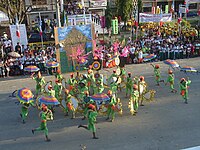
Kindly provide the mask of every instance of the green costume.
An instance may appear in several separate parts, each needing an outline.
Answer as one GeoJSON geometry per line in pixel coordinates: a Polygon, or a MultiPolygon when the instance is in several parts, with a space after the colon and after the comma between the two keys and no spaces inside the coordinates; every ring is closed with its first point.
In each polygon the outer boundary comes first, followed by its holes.
{"type": "Polygon", "coordinates": [[[32,101],[31,103],[22,103],[21,112],[20,117],[21,115],[23,123],[25,123],[25,121],[28,115],[28,109],[29,107],[34,105],[32,101]]]}
{"type": "Polygon", "coordinates": [[[191,84],[191,80],[186,80],[188,81],[184,81],[180,83],[180,88],[181,94],[182,96],[185,101],[185,103],[187,103],[188,97],[188,88],[190,87],[187,87],[191,84]]]}
{"type": "Polygon", "coordinates": [[[67,94],[69,95],[66,95],[65,99],[66,105],[65,111],[67,116],[70,111],[72,113],[72,117],[70,118],[75,118],[75,114],[74,110],[71,99],[71,94],[67,94]]]}
{"type": "Polygon", "coordinates": [[[125,82],[126,71],[125,68],[119,68],[121,69],[121,73],[120,75],[123,83],[124,82],[125,82]]]}
{"type": "Polygon", "coordinates": [[[37,128],[32,130],[33,135],[35,131],[43,131],[46,137],[46,140],[49,141],[51,140],[48,138],[48,133],[47,122],[47,118],[46,113],[42,111],[40,114],[41,122],[40,127],[37,128]]]}
{"type": "Polygon", "coordinates": [[[115,77],[117,78],[118,77],[116,73],[112,73],[110,77],[108,79],[108,83],[110,83],[112,78],[115,77]]]}
{"type": "Polygon", "coordinates": [[[159,68],[155,68],[154,66],[154,73],[155,79],[157,84],[159,84],[161,76],[160,71],[160,69],[159,68]]]}
{"type": "Polygon", "coordinates": [[[94,94],[95,82],[95,80],[94,75],[95,74],[91,73],[87,75],[87,85],[89,92],[92,88],[94,94]]]}
{"type": "Polygon", "coordinates": [[[131,77],[127,77],[126,86],[126,96],[130,93],[131,95],[132,90],[133,82],[131,77]]]}
{"type": "Polygon", "coordinates": [[[48,90],[47,95],[50,96],[55,97],[55,90],[51,89],[52,90],[48,90]]]}
{"type": "Polygon", "coordinates": [[[170,88],[173,92],[174,90],[174,74],[169,74],[167,80],[167,84],[169,81],[170,87],[170,88]]]}
{"type": "Polygon", "coordinates": [[[62,74],[58,73],[56,73],[55,76],[55,78],[59,80],[60,82],[63,78],[62,74]]]}
{"type": "Polygon", "coordinates": [[[83,98],[83,102],[84,106],[83,108],[84,110],[83,115],[84,113],[84,118],[82,119],[85,119],[87,117],[88,107],[89,104],[94,104],[94,101],[90,99],[92,98],[90,96],[86,96],[83,98]]]}
{"type": "Polygon", "coordinates": [[[69,84],[70,87],[69,88],[70,94],[73,95],[75,94],[74,89],[75,88],[75,84],[77,84],[77,83],[76,79],[71,77],[71,78],[68,79],[67,84],[69,84]]]}
{"type": "Polygon", "coordinates": [[[45,82],[44,77],[39,78],[37,77],[33,77],[33,78],[36,82],[36,95],[37,95],[44,91],[43,87],[45,84],[45,82]]]}
{"type": "Polygon", "coordinates": [[[104,91],[103,78],[103,76],[96,79],[96,89],[94,94],[101,93],[104,91]]]}
{"type": "Polygon", "coordinates": [[[98,114],[97,112],[92,110],[88,110],[88,130],[93,131],[91,132],[96,132],[95,121],[96,123],[96,118],[98,114]]]}
{"type": "Polygon", "coordinates": [[[112,96],[111,95],[110,100],[107,111],[107,119],[105,120],[108,120],[111,114],[112,119],[110,120],[113,121],[114,121],[115,116],[115,112],[114,108],[116,104],[116,100],[114,96],[112,96]]]}
{"type": "MultiPolygon", "coordinates": [[[[139,104],[139,91],[137,90],[133,90],[131,94],[131,100],[130,98],[131,102],[131,105],[134,105],[130,107],[132,108],[130,109],[134,109],[130,111],[132,111],[137,112],[139,104]]],[[[134,114],[134,113],[133,112],[133,114],[134,114]]]]}
{"type": "Polygon", "coordinates": [[[61,101],[61,97],[62,89],[63,88],[61,83],[57,83],[54,85],[55,95],[56,99],[59,101],[61,101]]]}
{"type": "MultiPolygon", "coordinates": [[[[84,95],[85,97],[85,92],[89,90],[88,89],[87,86],[79,86],[78,89],[79,93],[78,98],[81,100],[83,100],[84,95]]],[[[81,82],[84,83],[86,85],[84,81],[81,82]]]]}

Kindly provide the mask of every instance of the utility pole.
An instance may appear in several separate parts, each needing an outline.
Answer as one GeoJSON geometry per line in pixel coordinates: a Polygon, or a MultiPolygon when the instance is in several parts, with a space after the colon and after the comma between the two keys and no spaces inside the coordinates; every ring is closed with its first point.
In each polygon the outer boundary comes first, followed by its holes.
{"type": "Polygon", "coordinates": [[[61,27],[60,16],[60,11],[59,0],[55,0],[56,10],[56,15],[57,23],[57,27],[61,27]]]}

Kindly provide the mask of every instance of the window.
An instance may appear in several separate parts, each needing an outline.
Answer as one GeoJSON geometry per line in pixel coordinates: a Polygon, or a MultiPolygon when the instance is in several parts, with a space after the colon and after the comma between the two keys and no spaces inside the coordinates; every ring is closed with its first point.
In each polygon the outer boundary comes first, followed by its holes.
{"type": "Polygon", "coordinates": [[[192,3],[190,4],[189,5],[189,9],[197,9],[197,3],[192,3]]]}
{"type": "Polygon", "coordinates": [[[46,5],[47,4],[47,0],[32,0],[32,5],[46,5]]]}

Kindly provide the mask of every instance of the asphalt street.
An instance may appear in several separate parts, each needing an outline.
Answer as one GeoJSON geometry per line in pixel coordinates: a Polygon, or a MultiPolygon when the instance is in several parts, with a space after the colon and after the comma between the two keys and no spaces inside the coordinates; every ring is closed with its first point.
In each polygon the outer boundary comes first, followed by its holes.
{"type": "MultiPolygon", "coordinates": [[[[14,103],[18,100],[9,96],[14,90],[25,87],[30,88],[34,93],[35,86],[35,82],[27,77],[12,77],[8,79],[0,79],[0,150],[56,150],[80,150],[85,148],[88,150],[166,150],[175,150],[198,146],[200,145],[200,91],[200,74],[183,73],[176,69],[174,71],[176,79],[175,80],[175,88],[179,90],[178,82],[183,77],[189,77],[192,81],[189,90],[189,99],[188,104],[184,104],[179,92],[175,93],[171,93],[169,87],[161,83],[161,85],[156,87],[153,75],[153,69],[149,63],[144,64],[126,65],[127,72],[130,72],[135,76],[143,75],[150,88],[156,90],[155,100],[152,102],[144,102],[145,106],[139,108],[138,114],[135,116],[131,116],[128,107],[128,100],[125,96],[125,89],[118,94],[123,104],[123,114],[121,117],[118,113],[114,122],[105,121],[106,117],[98,116],[96,125],[97,129],[97,135],[100,139],[92,139],[92,133],[82,128],[78,129],[77,126],[80,124],[87,124],[87,120],[81,121],[82,116],[78,113],[76,119],[70,119],[70,117],[65,117],[60,108],[56,108],[55,119],[56,120],[48,122],[49,136],[51,138],[51,142],[45,142],[44,134],[41,132],[36,132],[33,136],[31,129],[40,126],[40,120],[38,116],[39,111],[35,108],[30,108],[29,115],[26,124],[22,124],[20,116],[20,112],[21,106],[14,103]]],[[[200,71],[200,58],[191,58],[193,59],[176,60],[182,66],[191,66],[200,71]]],[[[157,62],[154,64],[160,64],[162,78],[166,80],[167,74],[168,66],[162,62],[157,62]]],[[[100,72],[106,76],[112,74],[112,69],[108,69],[100,72]]],[[[46,81],[54,80],[54,76],[45,76],[46,81]]],[[[66,79],[70,74],[65,74],[66,79]]]]}

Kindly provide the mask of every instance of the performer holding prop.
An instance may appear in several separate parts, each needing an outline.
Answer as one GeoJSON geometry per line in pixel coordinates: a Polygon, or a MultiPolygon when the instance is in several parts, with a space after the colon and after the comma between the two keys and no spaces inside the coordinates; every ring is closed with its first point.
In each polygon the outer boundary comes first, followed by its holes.
{"type": "Polygon", "coordinates": [[[61,81],[63,78],[63,77],[60,70],[57,70],[55,76],[56,79],[61,81]]]}
{"type": "Polygon", "coordinates": [[[44,91],[44,87],[45,83],[44,77],[42,77],[41,72],[40,74],[40,70],[37,75],[37,77],[34,77],[34,73],[35,74],[34,72],[31,76],[32,79],[36,81],[36,97],[44,91]]]}
{"type": "Polygon", "coordinates": [[[132,91],[130,100],[129,105],[130,111],[132,115],[136,115],[138,108],[139,104],[138,99],[139,101],[139,94],[138,87],[135,83],[133,86],[133,91],[132,91]]]}
{"type": "Polygon", "coordinates": [[[39,117],[40,115],[41,121],[40,127],[33,129],[32,130],[33,135],[35,132],[36,131],[43,131],[45,135],[45,137],[47,142],[51,141],[48,137],[48,133],[47,122],[47,118],[46,113],[48,109],[47,106],[43,106],[42,108],[42,112],[41,110],[39,117]]]}
{"type": "Polygon", "coordinates": [[[160,67],[157,63],[156,65],[150,64],[153,66],[154,70],[154,74],[156,82],[158,86],[160,85],[159,82],[164,82],[164,80],[161,80],[160,67]]]}
{"type": "Polygon", "coordinates": [[[131,76],[131,72],[128,72],[128,76],[126,82],[126,96],[127,98],[130,93],[131,95],[133,82],[131,76]]]}
{"type": "Polygon", "coordinates": [[[180,81],[180,89],[181,93],[180,93],[183,98],[184,99],[186,104],[188,104],[188,100],[187,102],[188,98],[188,90],[190,83],[191,85],[191,79],[190,81],[188,77],[187,81],[185,78],[182,78],[180,81]]]}
{"type": "Polygon", "coordinates": [[[61,81],[61,80],[56,79],[55,82],[57,84],[54,85],[55,95],[56,98],[60,103],[61,101],[62,87],[63,87],[61,81]]]}
{"type": "Polygon", "coordinates": [[[147,85],[144,79],[144,76],[140,76],[140,80],[138,86],[139,84],[139,96],[140,102],[140,106],[144,106],[143,103],[144,95],[146,91],[147,85]]]}
{"type": "Polygon", "coordinates": [[[115,118],[115,109],[114,111],[115,108],[116,102],[117,104],[115,96],[111,95],[113,94],[111,90],[109,90],[107,94],[110,98],[108,107],[107,112],[107,116],[106,120],[109,120],[110,116],[112,117],[111,120],[111,122],[113,122],[115,118]]]}
{"type": "Polygon", "coordinates": [[[66,105],[65,112],[66,112],[65,116],[68,116],[70,111],[72,114],[71,120],[72,119],[76,118],[75,117],[75,113],[71,100],[71,94],[69,94],[69,90],[67,89],[65,89],[65,99],[66,105]]]}
{"type": "Polygon", "coordinates": [[[31,106],[35,106],[33,102],[29,102],[31,103],[20,103],[22,104],[20,116],[21,116],[23,124],[24,124],[26,119],[28,115],[28,110],[31,106]]]}
{"type": "Polygon", "coordinates": [[[74,79],[74,74],[72,73],[71,72],[70,77],[68,80],[67,84],[69,85],[69,89],[68,89],[71,95],[74,95],[75,94],[74,90],[75,86],[76,83],[77,85],[77,82],[75,78],[74,79]]]}

